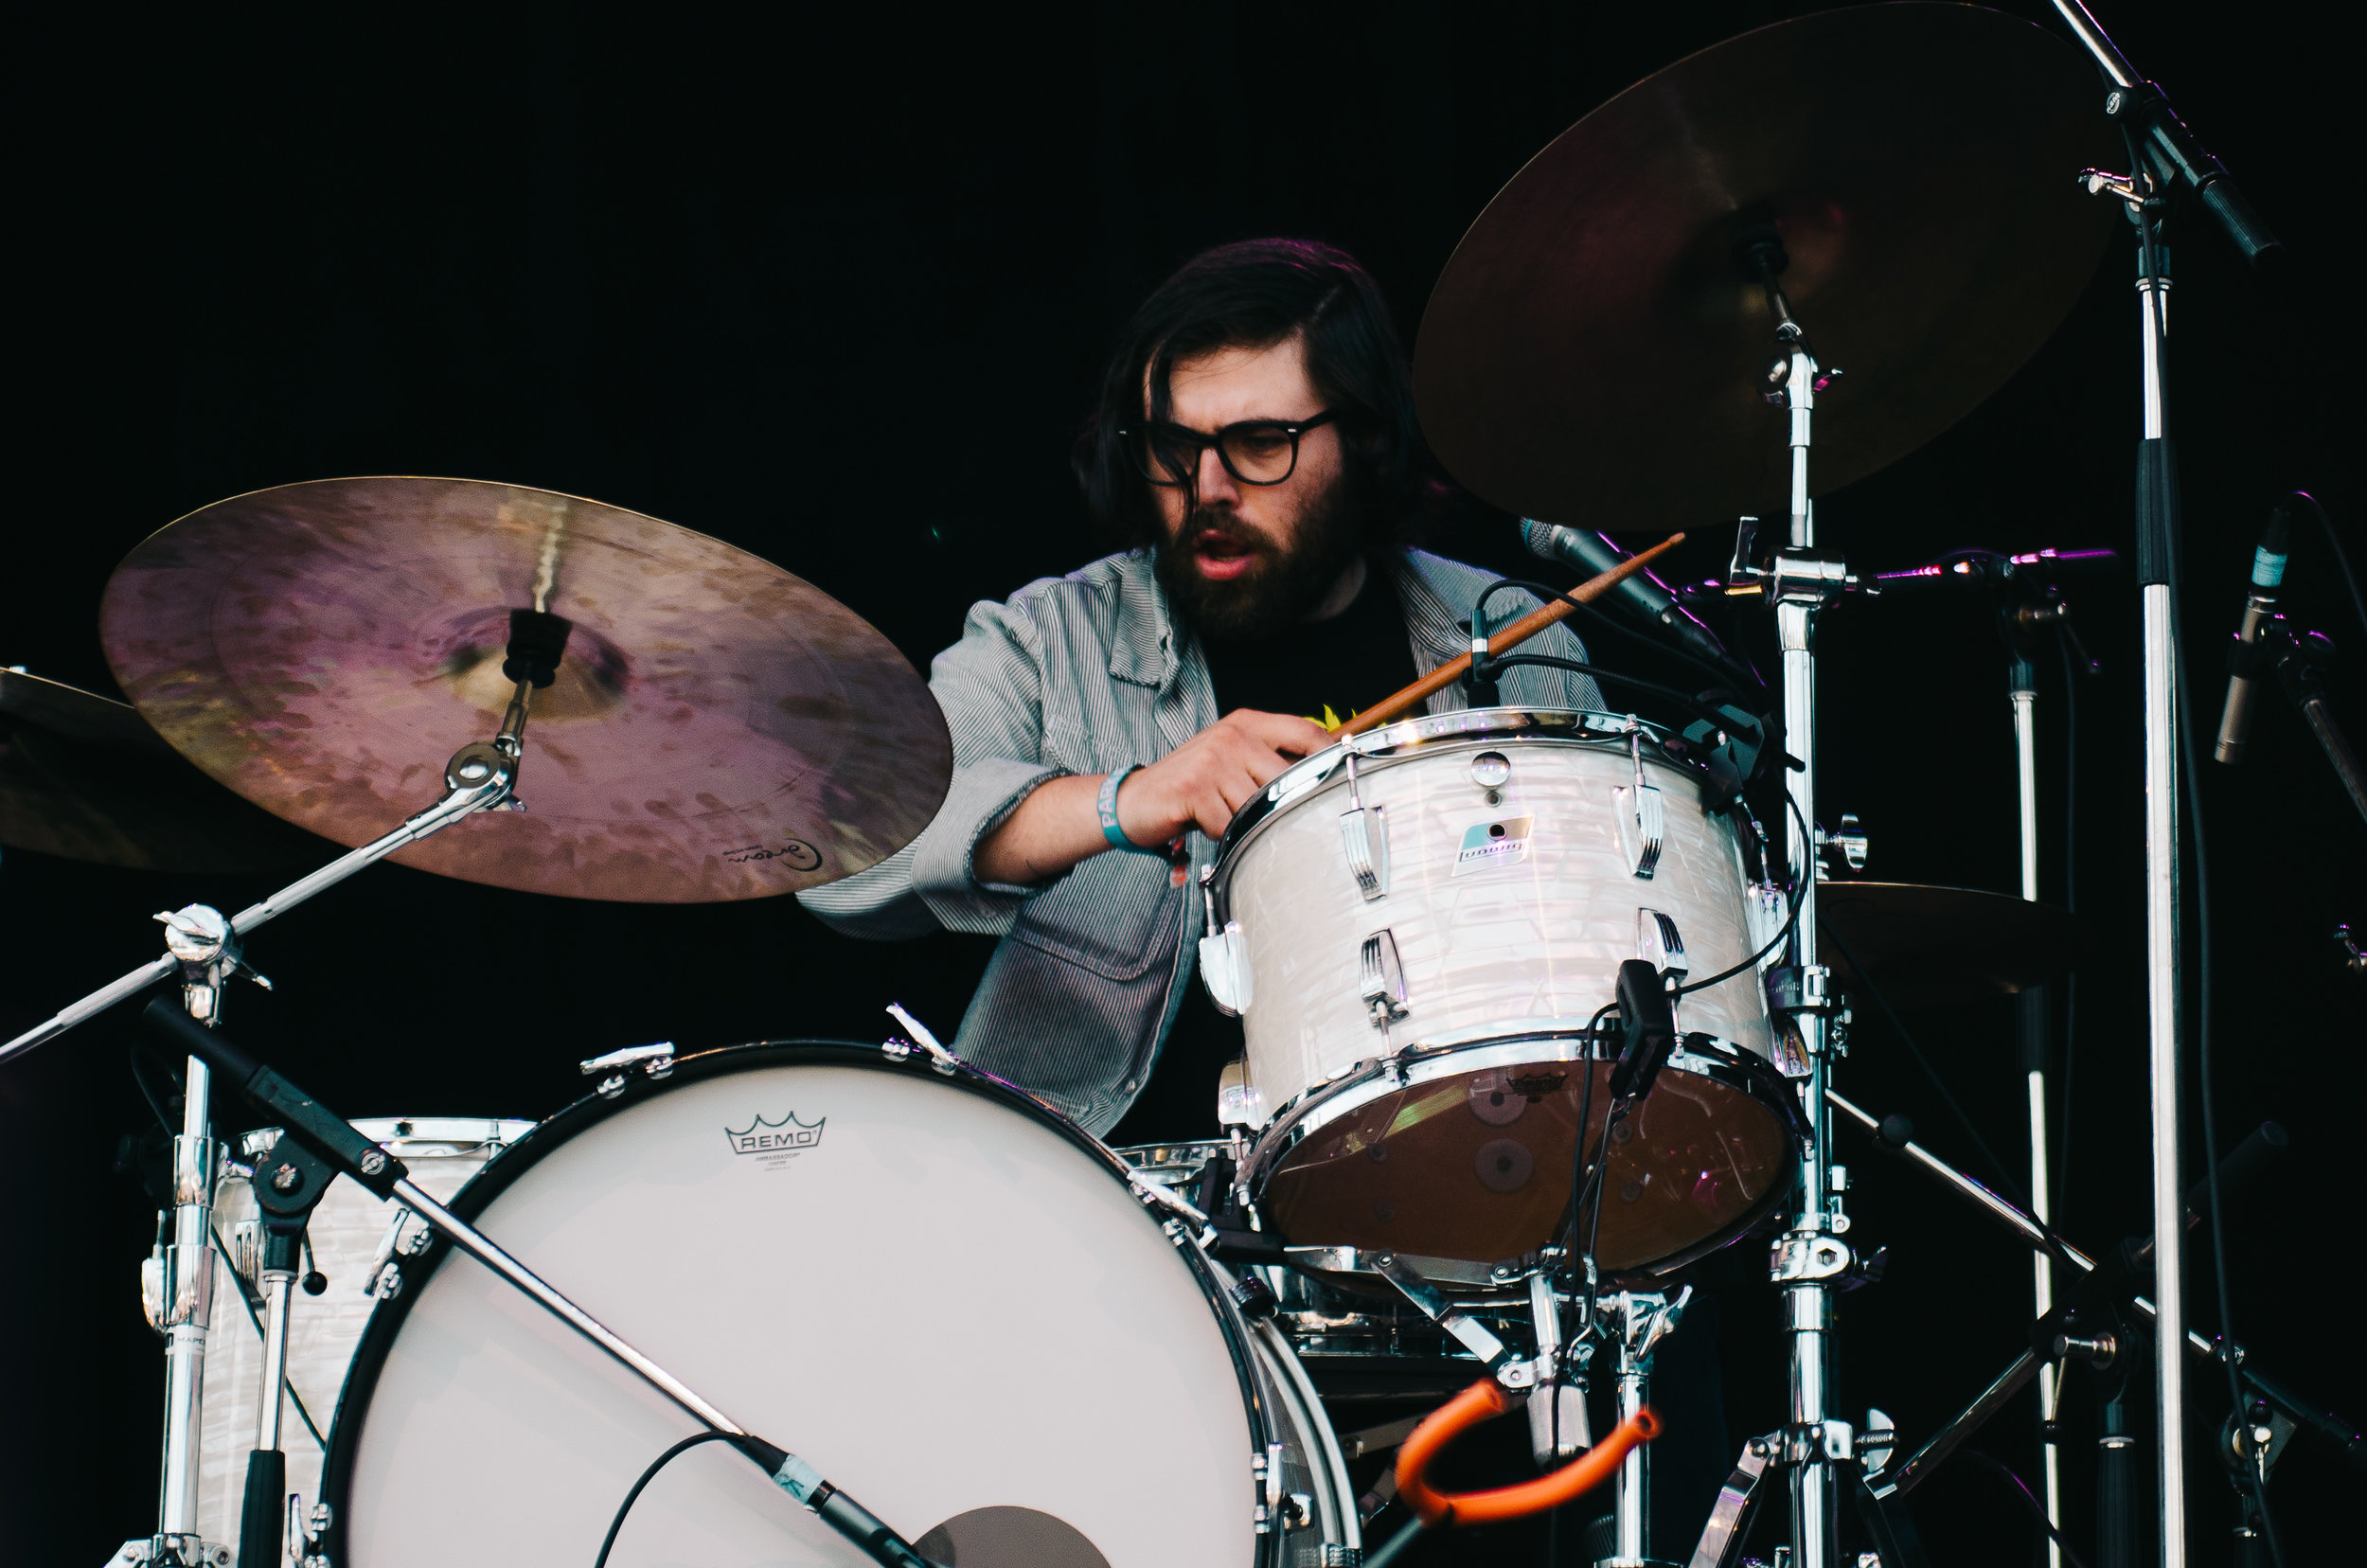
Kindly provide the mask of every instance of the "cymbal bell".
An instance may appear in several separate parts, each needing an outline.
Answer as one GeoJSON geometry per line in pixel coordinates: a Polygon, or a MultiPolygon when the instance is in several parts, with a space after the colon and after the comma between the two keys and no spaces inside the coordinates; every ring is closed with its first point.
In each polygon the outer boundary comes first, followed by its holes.
{"type": "Polygon", "coordinates": [[[1840,989],[1862,989],[1868,974],[1893,1007],[1902,1011],[1962,1005],[2011,994],[2064,974],[2077,962],[2087,944],[2087,928],[2076,917],[2057,907],[1984,890],[1837,879],[1818,883],[1818,916],[1822,930],[1821,961],[1833,971],[1833,983],[1840,989]]]}
{"type": "Polygon", "coordinates": [[[554,685],[534,694],[517,792],[527,810],[480,812],[390,857],[424,870],[504,887],[599,900],[678,902],[759,898],[821,884],[875,864],[909,842],[932,818],[951,777],[951,740],[934,700],[906,659],[879,633],[823,591],[742,549],[658,519],[560,492],[463,479],[371,477],[294,484],[214,503],[161,529],[131,552],[107,585],[100,630],[116,678],[154,730],[209,775],[273,812],[347,846],[374,840],[438,797],[447,758],[496,731],[514,686],[502,671],[511,609],[542,608],[573,623],[554,685]]]}
{"type": "Polygon", "coordinates": [[[222,787],[178,756],[129,704],[14,669],[0,669],[0,845],[88,863],[148,870],[204,873],[291,870],[322,860],[334,850],[327,842],[279,820],[222,787]]]}
{"type": "Polygon", "coordinates": [[[2025,22],[1973,6],[1904,2],[1823,12],[1744,33],[1661,70],[1583,117],[1517,173],[1472,225],[1442,273],[1422,320],[1415,354],[1416,405],[1431,446],[1456,480],[1517,515],[1594,528],[1666,530],[1788,509],[1787,419],[1761,397],[1774,330],[1763,288],[1745,275],[1735,242],[1771,224],[1789,260],[1779,280],[1825,370],[1845,372],[1817,401],[1809,483],[1823,494],[1878,470],[1935,437],[1995,392],[2055,330],[2093,275],[2115,212],[2076,187],[2079,169],[2121,158],[2093,70],[2071,44],[2025,22]]]}

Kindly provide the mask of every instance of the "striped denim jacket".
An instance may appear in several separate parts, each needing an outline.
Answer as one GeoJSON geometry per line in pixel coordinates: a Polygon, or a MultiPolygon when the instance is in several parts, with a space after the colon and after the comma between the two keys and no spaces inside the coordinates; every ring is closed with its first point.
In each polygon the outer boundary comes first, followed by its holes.
{"type": "MultiPolygon", "coordinates": [[[[1136,550],[1027,585],[1006,603],[979,602],[970,612],[962,639],[934,660],[931,684],[950,727],[955,764],[948,794],[930,827],[894,856],[866,871],[797,896],[828,926],[859,936],[897,940],[940,928],[1002,936],[960,1026],[953,1049],[977,1065],[1029,1089],[1097,1134],[1115,1125],[1146,1081],[1192,976],[1202,907],[1197,874],[1216,846],[1197,831],[1189,837],[1193,874],[1178,884],[1163,860],[1137,854],[1099,854],[1040,887],[981,883],[972,876],[971,850],[1041,782],[1069,774],[1092,775],[1165,757],[1219,717],[1198,641],[1176,633],[1148,553],[1136,550]]],[[[1406,551],[1392,571],[1417,668],[1426,672],[1467,650],[1469,609],[1490,575],[1429,553],[1406,551]]],[[[1557,708],[1603,706],[1593,681],[1574,673],[1527,666],[1504,672],[1500,687],[1506,704],[1557,708]]],[[[1531,650],[1584,659],[1584,650],[1563,626],[1532,642],[1531,650]]],[[[1508,590],[1489,601],[1495,626],[1536,607],[1534,597],[1508,590]]],[[[1461,686],[1450,686],[1429,700],[1432,713],[1465,706],[1461,686]]]]}

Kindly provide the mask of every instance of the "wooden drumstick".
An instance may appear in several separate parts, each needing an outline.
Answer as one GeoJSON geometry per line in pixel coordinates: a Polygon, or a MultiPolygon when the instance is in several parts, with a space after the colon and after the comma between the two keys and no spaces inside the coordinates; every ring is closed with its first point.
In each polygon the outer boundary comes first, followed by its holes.
{"type": "MultiPolygon", "coordinates": [[[[1344,722],[1335,734],[1342,736],[1355,735],[1397,719],[1468,673],[1471,657],[1467,651],[1344,722]]],[[[1686,535],[1678,532],[1571,591],[1570,598],[1590,603],[1683,542],[1686,535]]],[[[1488,652],[1499,656],[1574,614],[1573,604],[1555,599],[1490,636],[1488,652]]]]}

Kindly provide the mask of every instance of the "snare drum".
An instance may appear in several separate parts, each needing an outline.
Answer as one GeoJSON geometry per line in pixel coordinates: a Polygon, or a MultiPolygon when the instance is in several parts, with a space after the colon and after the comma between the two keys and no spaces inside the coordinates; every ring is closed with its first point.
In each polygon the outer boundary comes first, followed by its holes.
{"type": "MultiPolygon", "coordinates": [[[[1124,1163],[1056,1113],[970,1068],[941,1074],[906,1048],[774,1042],[684,1057],[666,1081],[632,1078],[617,1099],[587,1098],[535,1129],[451,1205],[560,1290],[753,1430],[810,1459],[937,1562],[1052,1568],[1308,1568],[1355,1558],[1360,1537],[1344,1459],[1284,1338],[1242,1320],[1226,1272],[1131,1187],[1124,1163]]],[[[681,1411],[506,1284],[439,1243],[401,1266],[409,1283],[372,1318],[339,1408],[328,1477],[337,1568],[589,1562],[636,1474],[694,1424],[681,1411]]],[[[641,1493],[609,1559],[613,1566],[854,1565],[864,1559],[739,1454],[713,1444],[685,1452],[641,1493]]]]}
{"type": "MultiPolygon", "coordinates": [[[[1590,1146],[1608,1114],[1609,1045],[1589,1042],[1589,1023],[1613,996],[1620,962],[1636,957],[1700,978],[1742,963],[1781,925],[1782,910],[1751,886],[1735,825],[1705,806],[1699,780],[1648,724],[1595,713],[1479,709],[1392,724],[1305,759],[1275,778],[1230,825],[1211,876],[1201,971],[1218,1006],[1242,1016],[1248,1057],[1235,1112],[1262,1129],[1250,1167],[1262,1216],[1292,1244],[1331,1246],[1345,1269],[1358,1250],[1396,1252],[1442,1279],[1484,1287],[1516,1276],[1559,1227],[1570,1199],[1579,1117],[1593,1078],[1590,1146]]],[[[1631,1277],[1664,1272],[1735,1238],[1782,1199],[1793,1177],[1794,1097],[1770,1063],[1771,1028],[1756,972],[1747,967],[1732,980],[1678,1001],[1677,1026],[1688,1036],[1647,1097],[1613,1132],[1595,1253],[1606,1271],[1631,1277]]]]}
{"type": "MultiPolygon", "coordinates": [[[[310,1263],[327,1281],[322,1294],[293,1293],[285,1382],[294,1398],[282,1400],[281,1428],[287,1490],[310,1502],[318,1499],[324,1452],[305,1417],[326,1437],[354,1351],[375,1303],[370,1276],[386,1253],[400,1206],[339,1175],[311,1216],[307,1235],[310,1263]]],[[[212,1314],[204,1364],[199,1522],[205,1540],[235,1541],[239,1532],[248,1463],[257,1434],[262,1362],[257,1274],[261,1236],[249,1170],[277,1142],[278,1128],[247,1132],[240,1144],[241,1166],[226,1167],[215,1196],[215,1227],[230,1256],[217,1255],[212,1314]]],[[[431,1195],[447,1202],[495,1155],[532,1128],[531,1121],[458,1117],[359,1119],[356,1128],[406,1164],[413,1180],[431,1195]]]]}

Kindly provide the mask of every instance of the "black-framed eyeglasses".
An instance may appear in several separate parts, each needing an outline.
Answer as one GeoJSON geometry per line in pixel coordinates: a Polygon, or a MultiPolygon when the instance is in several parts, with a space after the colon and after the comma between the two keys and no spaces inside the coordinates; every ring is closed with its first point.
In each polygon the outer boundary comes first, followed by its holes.
{"type": "Polygon", "coordinates": [[[1337,410],[1326,410],[1304,420],[1247,420],[1226,425],[1211,435],[1164,421],[1121,427],[1118,434],[1139,472],[1153,485],[1175,486],[1185,484],[1198,469],[1201,454],[1214,446],[1226,472],[1242,484],[1271,487],[1287,481],[1295,470],[1302,435],[1337,419],[1337,410]]]}

